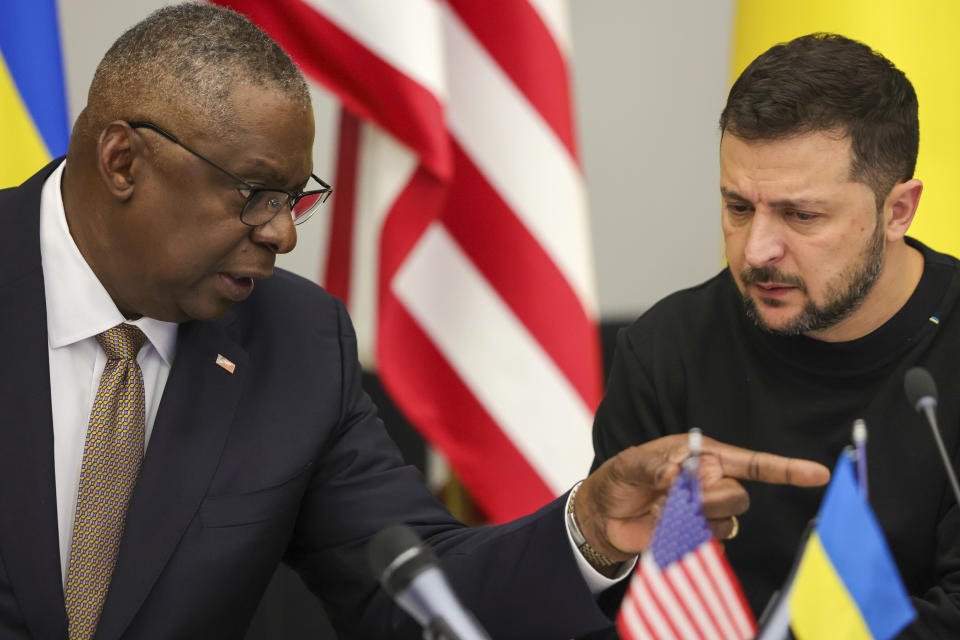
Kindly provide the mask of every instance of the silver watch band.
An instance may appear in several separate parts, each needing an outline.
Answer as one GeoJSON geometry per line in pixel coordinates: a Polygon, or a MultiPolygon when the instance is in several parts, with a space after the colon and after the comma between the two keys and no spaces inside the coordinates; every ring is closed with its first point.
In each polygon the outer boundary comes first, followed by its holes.
{"type": "Polygon", "coordinates": [[[568,530],[577,548],[590,565],[597,569],[604,569],[618,563],[610,559],[592,547],[586,540],[577,522],[575,512],[575,500],[576,494],[582,482],[576,484],[571,492],[568,502],[568,507],[566,513],[566,522],[568,530]]]}

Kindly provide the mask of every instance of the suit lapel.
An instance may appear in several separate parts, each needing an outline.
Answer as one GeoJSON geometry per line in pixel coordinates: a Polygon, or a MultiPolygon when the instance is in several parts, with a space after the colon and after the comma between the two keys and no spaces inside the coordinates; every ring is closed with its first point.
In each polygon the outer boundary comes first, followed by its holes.
{"type": "Polygon", "coordinates": [[[97,640],[118,638],[139,609],[196,513],[214,473],[242,392],[248,367],[248,356],[242,348],[227,336],[222,325],[194,322],[180,326],[176,356],[165,388],[148,447],[128,510],[124,533],[108,596],[98,625],[97,640]],[[236,371],[231,374],[215,362],[219,353],[236,363],[236,371]]]}
{"type": "Polygon", "coordinates": [[[56,162],[39,173],[20,189],[8,191],[0,207],[8,246],[0,245],[0,296],[4,301],[0,322],[0,335],[5,336],[3,359],[0,363],[0,513],[0,548],[10,582],[32,636],[39,639],[66,639],[67,629],[60,561],[54,468],[53,437],[46,313],[39,247],[39,216],[40,188],[56,162]]]}
{"type": "MultiPolygon", "coordinates": [[[[66,640],[67,628],[59,550],[46,310],[39,244],[39,209],[42,184],[63,158],[51,163],[20,188],[0,191],[0,219],[6,232],[0,237],[0,297],[4,302],[0,320],[0,335],[8,336],[0,364],[0,517],[0,550],[9,583],[20,606],[31,637],[41,640],[66,640]]],[[[167,381],[149,445],[128,510],[126,526],[110,590],[98,626],[97,639],[118,638],[136,614],[194,516],[213,476],[242,392],[249,362],[246,351],[227,335],[224,323],[192,323],[180,326],[175,362],[167,381]],[[232,375],[215,362],[220,353],[237,365],[232,375]]]]}

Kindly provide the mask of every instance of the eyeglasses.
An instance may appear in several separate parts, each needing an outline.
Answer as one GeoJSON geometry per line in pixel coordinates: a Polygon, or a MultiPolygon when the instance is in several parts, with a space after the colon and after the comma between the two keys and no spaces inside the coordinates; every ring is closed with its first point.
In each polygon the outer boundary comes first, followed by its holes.
{"type": "Polygon", "coordinates": [[[277,189],[267,189],[252,185],[243,179],[200,154],[180,141],[177,137],[153,123],[145,121],[127,122],[132,129],[144,128],[152,130],[228,176],[243,186],[241,193],[245,192],[246,198],[240,217],[243,223],[255,227],[269,223],[280,212],[288,206],[295,224],[301,224],[314,214],[329,197],[332,192],[331,186],[312,173],[310,177],[323,188],[296,192],[289,192],[277,189]]]}

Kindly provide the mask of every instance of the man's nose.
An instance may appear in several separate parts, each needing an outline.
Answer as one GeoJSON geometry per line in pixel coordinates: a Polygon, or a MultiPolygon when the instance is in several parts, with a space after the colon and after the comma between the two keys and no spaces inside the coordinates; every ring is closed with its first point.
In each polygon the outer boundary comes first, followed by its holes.
{"type": "Polygon", "coordinates": [[[744,255],[746,262],[753,267],[762,267],[776,263],[783,258],[786,252],[783,224],[777,213],[765,208],[758,208],[751,220],[744,255]]]}
{"type": "Polygon", "coordinates": [[[276,254],[284,254],[293,250],[297,242],[297,234],[292,215],[287,207],[268,222],[253,229],[253,240],[266,246],[276,254]]]}

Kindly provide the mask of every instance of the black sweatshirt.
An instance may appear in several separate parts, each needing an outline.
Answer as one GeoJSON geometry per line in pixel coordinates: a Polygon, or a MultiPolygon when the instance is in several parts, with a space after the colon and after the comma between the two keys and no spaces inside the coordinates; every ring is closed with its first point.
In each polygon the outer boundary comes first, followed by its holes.
{"type": "MultiPolygon", "coordinates": [[[[698,427],[708,436],[737,446],[819,461],[832,469],[842,448],[851,442],[852,421],[863,417],[870,433],[867,448],[870,500],[919,615],[908,634],[917,637],[960,637],[960,515],[925,419],[909,405],[902,386],[905,371],[920,364],[930,370],[939,388],[939,419],[947,450],[957,463],[960,428],[960,261],[908,239],[925,257],[922,279],[905,306],[883,326],[858,340],[831,344],[803,336],[783,337],[763,332],[746,317],[740,295],[728,269],[701,285],[666,297],[620,334],[607,389],[594,423],[595,467],[628,446],[698,427]]],[[[725,545],[729,559],[757,616],[788,575],[807,523],[817,512],[824,490],[745,483],[751,499],[750,510],[740,518],[740,534],[725,545]]]]}

